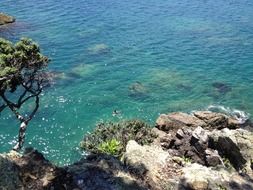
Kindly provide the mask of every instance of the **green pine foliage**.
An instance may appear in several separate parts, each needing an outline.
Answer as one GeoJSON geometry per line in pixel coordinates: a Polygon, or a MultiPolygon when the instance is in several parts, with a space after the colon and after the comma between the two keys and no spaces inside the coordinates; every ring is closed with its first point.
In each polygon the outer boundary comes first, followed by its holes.
{"type": "Polygon", "coordinates": [[[24,82],[26,82],[30,79],[36,79],[44,68],[46,68],[49,61],[47,57],[41,54],[40,51],[39,45],[34,42],[30,39],[26,38],[22,38],[20,41],[15,44],[7,40],[0,38],[0,90],[2,93],[6,90],[13,92],[17,89],[16,88],[24,82]]]}

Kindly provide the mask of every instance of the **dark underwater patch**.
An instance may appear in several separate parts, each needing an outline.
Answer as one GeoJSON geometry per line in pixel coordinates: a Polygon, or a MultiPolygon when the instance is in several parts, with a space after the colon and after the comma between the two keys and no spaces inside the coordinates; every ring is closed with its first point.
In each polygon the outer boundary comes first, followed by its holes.
{"type": "Polygon", "coordinates": [[[221,94],[225,94],[233,90],[232,89],[229,85],[228,85],[224,83],[220,82],[214,82],[213,84],[212,82],[212,87],[218,92],[221,94]]]}

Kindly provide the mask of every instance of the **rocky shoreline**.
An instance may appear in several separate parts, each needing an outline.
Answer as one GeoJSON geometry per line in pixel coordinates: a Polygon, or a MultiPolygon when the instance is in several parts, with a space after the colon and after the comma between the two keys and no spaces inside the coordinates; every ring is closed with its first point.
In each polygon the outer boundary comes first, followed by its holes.
{"type": "Polygon", "coordinates": [[[252,125],[250,122],[242,123],[230,116],[224,114],[207,111],[200,111],[189,114],[179,112],[167,114],[161,114],[157,120],[156,125],[151,131],[157,135],[152,143],[147,145],[141,145],[133,140],[128,141],[122,157],[118,158],[107,154],[91,154],[74,164],[64,167],[58,167],[46,160],[42,154],[32,149],[27,149],[23,156],[13,152],[0,155],[0,189],[57,189],[93,190],[97,189],[102,190],[140,189],[161,190],[173,189],[214,190],[222,190],[229,189],[234,190],[245,189],[249,190],[253,189],[253,138],[252,125]]]}
{"type": "Polygon", "coordinates": [[[3,25],[15,22],[15,18],[6,14],[0,12],[0,26],[3,25]]]}

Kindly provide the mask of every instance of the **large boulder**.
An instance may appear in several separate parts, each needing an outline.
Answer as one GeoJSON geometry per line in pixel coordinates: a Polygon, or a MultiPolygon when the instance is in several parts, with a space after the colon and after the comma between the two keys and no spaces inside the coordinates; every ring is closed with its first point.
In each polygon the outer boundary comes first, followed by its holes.
{"type": "Polygon", "coordinates": [[[169,187],[167,186],[173,187],[176,183],[175,176],[179,176],[178,173],[180,173],[180,167],[177,163],[172,161],[172,156],[167,152],[161,149],[161,147],[153,146],[148,146],[146,145],[142,146],[138,144],[134,141],[129,141],[127,145],[126,152],[124,155],[124,162],[130,171],[143,178],[142,180],[146,181],[150,187],[150,189],[163,189],[163,187],[169,187]]]}
{"type": "Polygon", "coordinates": [[[196,128],[194,127],[202,126],[202,127],[206,126],[206,123],[195,116],[180,112],[174,112],[176,113],[165,114],[161,114],[156,121],[156,127],[160,129],[160,130],[167,131],[175,129],[178,129],[182,127],[191,127],[196,128]]]}
{"type": "Polygon", "coordinates": [[[253,157],[253,133],[243,129],[230,130],[226,128],[222,130],[216,130],[212,131],[209,135],[210,141],[210,145],[213,148],[218,150],[220,154],[227,158],[231,163],[237,170],[245,170],[249,176],[250,175],[253,179],[252,163],[253,157]]]}
{"type": "Polygon", "coordinates": [[[193,115],[206,123],[207,127],[211,128],[215,128],[219,129],[226,128],[228,125],[228,117],[225,115],[221,113],[217,113],[208,111],[199,111],[192,113],[195,114],[193,115]]]}
{"type": "Polygon", "coordinates": [[[179,189],[203,190],[213,190],[220,189],[235,190],[244,189],[251,190],[253,189],[253,185],[252,181],[235,172],[232,172],[225,169],[224,168],[216,169],[208,167],[199,164],[193,163],[195,164],[189,164],[183,168],[183,173],[180,180],[179,189]]]}
{"type": "Polygon", "coordinates": [[[0,25],[8,24],[11,23],[15,22],[15,18],[11,16],[7,15],[3,13],[0,13],[0,25]]]}
{"type": "Polygon", "coordinates": [[[199,126],[209,130],[226,128],[235,129],[240,127],[244,124],[243,123],[237,119],[226,115],[225,114],[208,111],[197,111],[192,114],[188,114],[180,112],[178,112],[167,114],[161,114],[156,121],[156,127],[161,130],[164,131],[171,131],[176,130],[183,127],[188,127],[195,128],[199,126]]]}
{"type": "Polygon", "coordinates": [[[35,189],[39,190],[46,189],[57,189],[62,190],[67,189],[64,187],[68,187],[68,189],[73,189],[77,186],[72,183],[72,176],[68,175],[66,171],[62,168],[57,167],[44,158],[42,154],[35,150],[29,148],[29,151],[25,151],[24,155],[20,155],[13,151],[7,154],[0,155],[0,189],[16,190],[31,189],[35,189]]]}

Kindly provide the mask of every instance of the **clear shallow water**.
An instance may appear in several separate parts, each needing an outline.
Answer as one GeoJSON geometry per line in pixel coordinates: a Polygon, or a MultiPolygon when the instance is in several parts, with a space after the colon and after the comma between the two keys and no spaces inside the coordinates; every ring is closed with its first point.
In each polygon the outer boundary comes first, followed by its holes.
{"type": "MultiPolygon", "coordinates": [[[[120,120],[112,116],[112,111],[116,109],[121,111],[123,119],[134,118],[140,118],[153,124],[159,113],[175,111],[188,111],[206,108],[210,105],[221,105],[235,109],[243,110],[252,115],[253,109],[253,2],[249,0],[211,0],[199,1],[195,0],[169,1],[155,0],[140,1],[134,0],[129,1],[115,0],[78,0],[74,1],[60,0],[45,0],[41,1],[23,0],[16,2],[9,0],[1,0],[0,5],[0,11],[8,13],[15,16],[17,20],[16,24],[0,27],[0,36],[14,41],[23,36],[31,37],[39,43],[44,53],[52,59],[50,69],[59,73],[62,79],[57,81],[55,85],[47,89],[43,95],[39,112],[30,124],[27,135],[26,146],[32,145],[45,153],[49,159],[60,164],[64,164],[74,161],[81,156],[77,148],[85,132],[92,130],[98,121],[120,120]],[[140,93],[133,93],[136,86],[140,88],[140,93]]],[[[7,111],[0,116],[0,152],[7,151],[12,147],[18,127],[14,117],[7,111]]]]}

